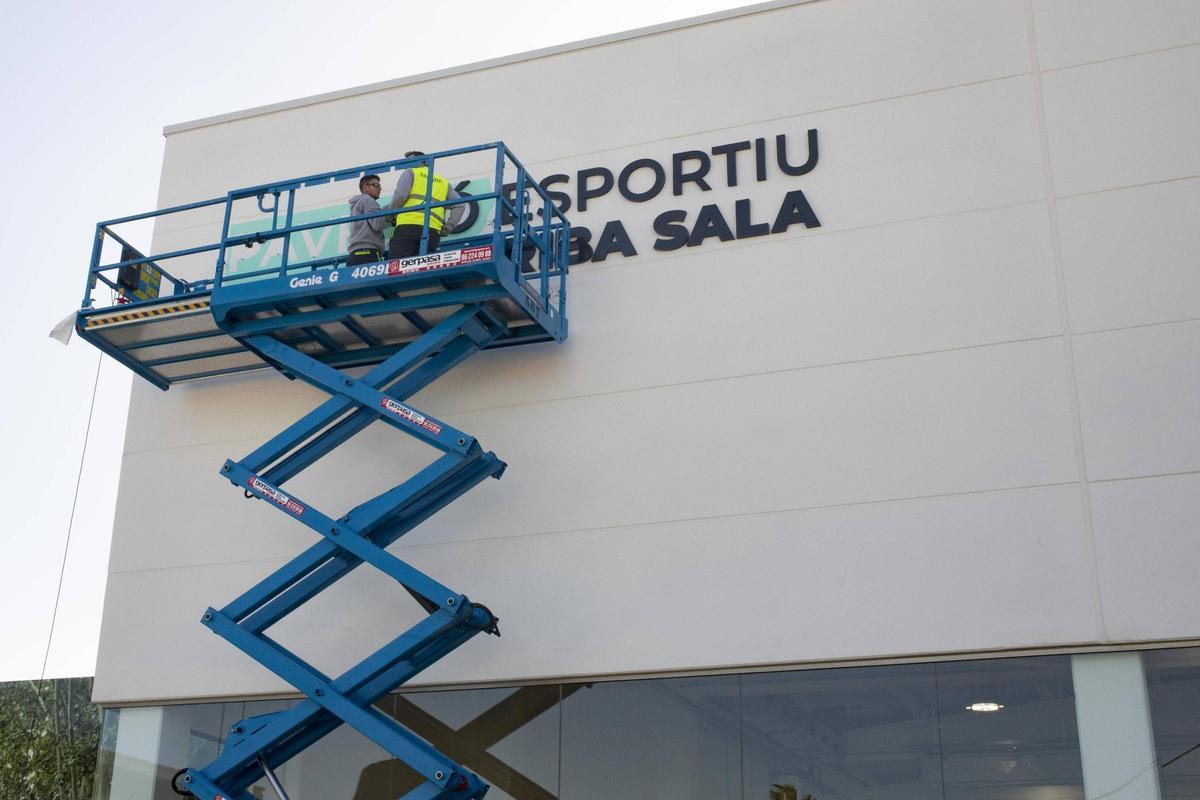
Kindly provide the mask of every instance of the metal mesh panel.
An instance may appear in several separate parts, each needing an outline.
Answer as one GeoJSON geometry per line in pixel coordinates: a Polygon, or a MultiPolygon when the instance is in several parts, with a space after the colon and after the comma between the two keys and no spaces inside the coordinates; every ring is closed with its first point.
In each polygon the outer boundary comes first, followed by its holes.
{"type": "Polygon", "coordinates": [[[155,371],[168,380],[176,380],[197,374],[237,369],[251,369],[262,368],[266,366],[256,355],[248,351],[244,351],[235,354],[183,361],[172,364],[155,367],[155,371]]]}
{"type": "Polygon", "coordinates": [[[136,349],[126,351],[126,354],[138,361],[143,362],[167,358],[177,358],[196,354],[242,347],[237,341],[226,335],[221,334],[198,339],[187,339],[182,341],[136,349]]]}
{"type": "Polygon", "coordinates": [[[173,337],[199,334],[218,330],[210,312],[206,308],[202,311],[188,312],[149,318],[144,320],[93,329],[95,333],[99,335],[114,346],[121,348],[134,344],[173,337]]]}

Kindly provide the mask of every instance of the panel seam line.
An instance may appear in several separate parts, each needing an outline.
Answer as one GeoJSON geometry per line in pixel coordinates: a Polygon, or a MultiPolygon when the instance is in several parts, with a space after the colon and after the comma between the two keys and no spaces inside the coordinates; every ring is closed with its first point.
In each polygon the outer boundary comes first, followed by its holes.
{"type": "Polygon", "coordinates": [[[1036,121],[1042,157],[1042,165],[1055,281],[1061,328],[1064,376],[1071,417],[1084,531],[1083,544],[1095,595],[1097,621],[1101,641],[1108,641],[1108,635],[1096,540],[1094,519],[1088,475],[1078,379],[1072,334],[1070,310],[1058,211],[1042,73],[1039,54],[1033,0],[1025,0],[1026,22],[1036,121]]]}

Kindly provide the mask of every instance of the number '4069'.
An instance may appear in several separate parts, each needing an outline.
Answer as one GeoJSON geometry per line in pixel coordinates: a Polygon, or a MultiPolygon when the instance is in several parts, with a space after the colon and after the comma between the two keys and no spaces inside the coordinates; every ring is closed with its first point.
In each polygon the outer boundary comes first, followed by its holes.
{"type": "Polygon", "coordinates": [[[387,274],[387,268],[386,264],[375,264],[373,265],[357,267],[352,271],[351,276],[354,279],[380,276],[387,274]]]}

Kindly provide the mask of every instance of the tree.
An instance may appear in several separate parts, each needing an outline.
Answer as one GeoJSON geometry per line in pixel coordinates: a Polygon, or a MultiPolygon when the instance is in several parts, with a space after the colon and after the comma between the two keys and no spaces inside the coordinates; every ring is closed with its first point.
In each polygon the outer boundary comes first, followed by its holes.
{"type": "Polygon", "coordinates": [[[15,800],[90,800],[93,791],[100,737],[100,709],[90,702],[92,678],[70,678],[38,682],[26,681],[0,684],[0,797],[15,800]]]}

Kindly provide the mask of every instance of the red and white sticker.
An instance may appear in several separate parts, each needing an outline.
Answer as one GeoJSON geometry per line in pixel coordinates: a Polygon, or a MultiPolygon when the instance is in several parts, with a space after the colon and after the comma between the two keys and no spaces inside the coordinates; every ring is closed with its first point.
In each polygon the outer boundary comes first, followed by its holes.
{"type": "Polygon", "coordinates": [[[264,495],[274,502],[282,506],[292,513],[298,516],[304,513],[305,507],[254,475],[247,482],[250,488],[264,495]]]}
{"type": "Polygon", "coordinates": [[[392,413],[411,422],[416,425],[427,430],[436,435],[441,433],[442,427],[412,409],[389,398],[386,398],[381,401],[381,406],[392,413]]]}
{"type": "Polygon", "coordinates": [[[471,248],[467,248],[460,251],[462,264],[468,264],[483,261],[491,260],[492,256],[492,247],[488,245],[471,248]]]}
{"type": "Polygon", "coordinates": [[[455,266],[490,260],[492,255],[492,249],[490,245],[436,253],[389,261],[387,265],[387,275],[392,276],[412,274],[455,266]]]}

